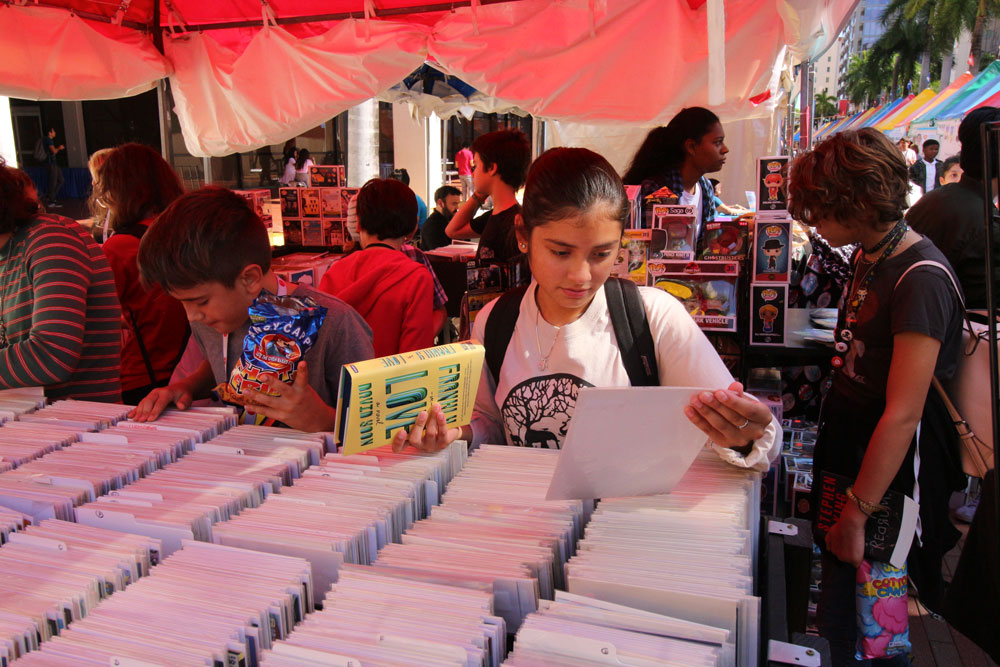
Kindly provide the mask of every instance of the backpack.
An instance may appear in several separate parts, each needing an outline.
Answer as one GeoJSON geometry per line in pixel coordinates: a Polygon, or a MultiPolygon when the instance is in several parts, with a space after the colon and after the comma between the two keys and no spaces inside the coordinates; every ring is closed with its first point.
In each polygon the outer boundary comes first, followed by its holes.
{"type": "Polygon", "coordinates": [[[43,138],[41,136],[35,143],[32,154],[34,159],[39,162],[43,162],[47,161],[48,155],[43,138]]]}
{"type": "MultiPolygon", "coordinates": [[[[616,340],[632,386],[660,386],[653,339],[639,291],[634,282],[611,277],[603,285],[616,340]]],[[[521,302],[528,286],[522,286],[505,293],[498,299],[487,319],[484,334],[485,360],[496,385],[500,371],[507,349],[515,328],[521,302]]]]}

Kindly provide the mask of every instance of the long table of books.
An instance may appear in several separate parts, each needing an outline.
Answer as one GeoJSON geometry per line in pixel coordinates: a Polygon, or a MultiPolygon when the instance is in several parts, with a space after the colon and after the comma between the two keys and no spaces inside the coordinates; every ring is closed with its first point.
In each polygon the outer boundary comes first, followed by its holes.
{"type": "Polygon", "coordinates": [[[234,413],[219,408],[168,413],[152,424],[131,424],[124,406],[62,401],[47,405],[37,392],[0,393],[0,665],[135,665],[172,664],[236,665],[757,665],[760,604],[754,586],[760,476],[728,466],[706,451],[669,495],[584,501],[545,501],[558,451],[485,445],[469,454],[461,441],[434,455],[376,450],[349,456],[338,455],[328,435],[235,424],[234,413]]]}

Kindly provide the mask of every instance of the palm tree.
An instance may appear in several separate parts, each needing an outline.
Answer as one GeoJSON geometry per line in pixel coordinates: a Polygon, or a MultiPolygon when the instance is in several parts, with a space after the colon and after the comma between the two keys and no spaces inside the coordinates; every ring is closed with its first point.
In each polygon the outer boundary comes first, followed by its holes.
{"type": "Polygon", "coordinates": [[[822,92],[815,94],[814,98],[815,106],[815,111],[817,118],[823,118],[833,116],[837,114],[836,97],[827,94],[827,90],[825,87],[822,92]]]}
{"type": "Polygon", "coordinates": [[[963,29],[971,31],[971,53],[973,60],[972,72],[975,73],[981,70],[983,36],[987,18],[1000,15],[1000,0],[894,0],[893,4],[905,4],[904,13],[911,17],[925,11],[929,16],[933,34],[932,40],[940,45],[949,52],[963,29]]]}

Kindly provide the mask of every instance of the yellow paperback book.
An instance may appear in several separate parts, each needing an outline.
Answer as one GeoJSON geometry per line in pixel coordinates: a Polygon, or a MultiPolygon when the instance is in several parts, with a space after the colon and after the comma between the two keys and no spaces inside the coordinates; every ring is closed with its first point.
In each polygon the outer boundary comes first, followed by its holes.
{"type": "Polygon", "coordinates": [[[337,438],[343,447],[342,454],[349,455],[390,444],[398,429],[409,429],[421,411],[430,409],[435,402],[441,405],[449,427],[460,427],[470,423],[484,359],[484,347],[470,342],[460,342],[344,365],[341,374],[338,401],[337,438]]]}

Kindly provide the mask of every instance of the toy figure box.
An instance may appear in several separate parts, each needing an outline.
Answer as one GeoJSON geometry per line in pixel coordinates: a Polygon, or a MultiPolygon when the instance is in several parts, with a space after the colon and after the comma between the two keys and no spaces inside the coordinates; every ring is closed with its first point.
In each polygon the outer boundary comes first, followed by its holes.
{"type": "Polygon", "coordinates": [[[697,224],[694,206],[668,205],[653,205],[653,229],[666,232],[663,249],[658,252],[658,257],[650,254],[648,259],[667,259],[694,260],[697,224]]]}
{"type": "Polygon", "coordinates": [[[301,217],[299,201],[299,188],[289,187],[291,188],[279,188],[279,197],[281,204],[281,213],[283,218],[297,218],[301,217]]]}
{"type": "Polygon", "coordinates": [[[347,184],[343,178],[344,168],[342,165],[315,165],[310,168],[310,185],[313,187],[341,187],[347,184]]]}
{"type": "Polygon", "coordinates": [[[751,285],[751,312],[750,345],[782,346],[785,340],[785,327],[787,319],[787,284],[780,284],[756,283],[751,285]]]}
{"type": "Polygon", "coordinates": [[[784,219],[788,218],[787,203],[787,189],[789,156],[771,156],[759,158],[757,165],[757,205],[758,219],[784,219]]]}
{"type": "Polygon", "coordinates": [[[641,186],[635,185],[625,185],[626,196],[629,202],[629,217],[626,225],[626,229],[638,229],[642,227],[642,204],[640,196],[641,186]]]}
{"type": "Polygon", "coordinates": [[[646,196],[642,202],[643,218],[643,222],[642,227],[647,229],[653,227],[653,207],[657,205],[679,205],[679,195],[667,187],[663,187],[646,196]]]}
{"type": "Polygon", "coordinates": [[[715,221],[707,223],[702,237],[699,255],[700,260],[742,261],[747,259],[749,244],[749,228],[752,216],[741,217],[733,219],[721,219],[717,217],[715,221]]]}
{"type": "Polygon", "coordinates": [[[760,282],[789,283],[791,260],[791,221],[777,221],[761,220],[758,215],[754,225],[754,239],[753,243],[754,253],[753,282],[760,282]]]}
{"type": "Polygon", "coordinates": [[[648,260],[648,284],[664,290],[680,300],[701,329],[713,331],[737,331],[737,312],[739,264],[735,262],[707,261],[691,262],[671,260],[648,260]]]}
{"type": "Polygon", "coordinates": [[[300,207],[302,217],[320,217],[322,210],[320,191],[318,188],[300,188],[300,207]]]}
{"type": "Polygon", "coordinates": [[[646,263],[648,259],[648,253],[653,234],[651,229],[643,229],[641,230],[625,230],[621,240],[621,248],[616,258],[612,271],[615,276],[625,279],[630,279],[638,285],[647,285],[646,263]]]}

